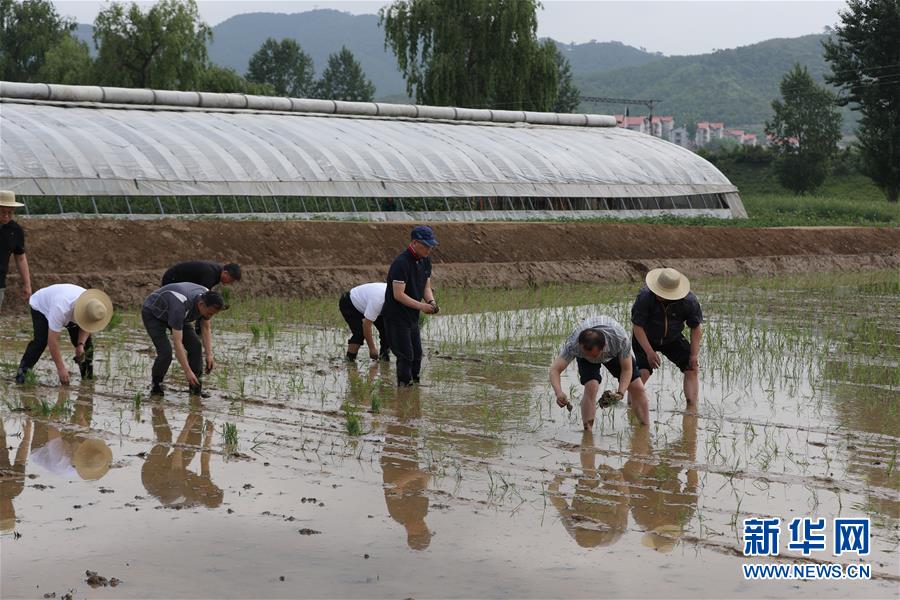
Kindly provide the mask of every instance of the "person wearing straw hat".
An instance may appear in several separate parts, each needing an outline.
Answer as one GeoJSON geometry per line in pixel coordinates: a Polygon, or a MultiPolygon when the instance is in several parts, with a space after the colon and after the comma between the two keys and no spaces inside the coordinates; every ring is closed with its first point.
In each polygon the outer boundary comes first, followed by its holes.
{"type": "Polygon", "coordinates": [[[65,385],[69,384],[69,374],[62,357],[59,341],[61,331],[66,328],[76,353],[75,359],[79,366],[82,379],[93,379],[93,346],[92,335],[106,328],[113,315],[112,302],[107,294],[97,289],[87,289],[71,284],[55,284],[39,290],[30,297],[30,303],[34,334],[23,355],[16,376],[16,383],[24,384],[27,372],[32,369],[48,346],[59,376],[60,384],[65,385]]]}
{"type": "Polygon", "coordinates": [[[13,218],[15,214],[15,209],[25,205],[17,201],[14,192],[2,190],[0,194],[0,308],[2,308],[5,295],[6,279],[10,255],[14,256],[18,270],[22,280],[23,296],[26,302],[30,299],[32,292],[30,274],[27,258],[25,252],[25,237],[24,230],[13,218]]]}
{"type": "Polygon", "coordinates": [[[699,301],[690,289],[690,282],[682,273],[672,268],[658,268],[650,271],[645,278],[646,285],[641,288],[631,310],[633,329],[632,345],[642,380],[645,384],[655,369],[659,368],[662,354],[680,369],[683,374],[683,391],[688,404],[696,403],[699,395],[699,356],[703,317],[699,301]],[[686,339],[683,332],[685,325],[690,329],[690,342],[686,339]]]}

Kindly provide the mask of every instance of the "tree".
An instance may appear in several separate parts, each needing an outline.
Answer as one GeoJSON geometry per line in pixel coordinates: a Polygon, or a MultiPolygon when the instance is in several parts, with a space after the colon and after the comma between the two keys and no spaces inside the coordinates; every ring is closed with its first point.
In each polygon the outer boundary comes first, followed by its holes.
{"type": "Polygon", "coordinates": [[[380,23],[385,29],[385,45],[393,51],[406,81],[407,93],[420,103],[519,110],[551,111],[556,107],[559,74],[552,40],[541,45],[536,39],[538,0],[397,0],[379,11],[380,23]]]}
{"type": "Polygon", "coordinates": [[[66,34],[58,44],[46,53],[44,63],[37,73],[36,79],[42,82],[75,85],[87,85],[92,83],[93,73],[93,61],[86,43],[77,39],[72,34],[66,34]]]}
{"type": "Polygon", "coordinates": [[[45,62],[47,53],[61,42],[75,26],[74,23],[60,17],[49,0],[26,0],[19,2],[12,0],[0,0],[0,79],[8,81],[37,81],[37,74],[45,62]]]}
{"type": "Polygon", "coordinates": [[[840,13],[841,23],[834,29],[831,39],[824,42],[826,60],[830,63],[832,72],[825,80],[842,88],[845,93],[837,101],[842,105],[853,104],[852,109],[861,112],[858,133],[862,171],[873,180],[885,194],[890,202],[897,202],[900,195],[900,40],[900,0],[849,0],[847,10],[840,13]]]}
{"type": "Polygon", "coordinates": [[[261,95],[276,95],[270,84],[259,83],[248,81],[233,69],[210,64],[200,75],[197,88],[198,91],[226,93],[239,93],[261,95]]]}
{"type": "Polygon", "coordinates": [[[321,78],[316,87],[316,97],[335,100],[371,102],[374,98],[375,87],[366,77],[362,67],[348,48],[342,47],[339,53],[334,53],[329,56],[328,64],[321,78]]]}
{"type": "Polygon", "coordinates": [[[304,97],[312,96],[315,90],[313,61],[295,40],[286,38],[279,42],[273,38],[268,38],[250,59],[247,77],[249,81],[271,85],[276,94],[281,96],[304,97]]]}
{"type": "Polygon", "coordinates": [[[101,85],[165,89],[195,89],[207,65],[207,44],[212,38],[212,31],[200,18],[195,0],[161,0],[144,13],[137,4],[126,5],[114,3],[99,13],[94,24],[94,39],[98,49],[96,64],[96,78],[101,85]]]}
{"type": "Polygon", "coordinates": [[[779,85],[783,101],[777,99],[772,102],[773,118],[766,123],[766,133],[772,137],[772,149],[776,156],[775,168],[782,185],[798,194],[811,192],[821,186],[830,170],[830,163],[837,150],[836,145],[840,138],[841,116],[835,108],[835,95],[815,83],[806,67],[797,64],[785,75],[779,85]]]}
{"type": "Polygon", "coordinates": [[[563,113],[569,113],[574,112],[581,103],[580,96],[580,90],[574,85],[570,62],[562,53],[554,43],[556,67],[557,65],[558,85],[556,102],[553,111],[563,113]]]}

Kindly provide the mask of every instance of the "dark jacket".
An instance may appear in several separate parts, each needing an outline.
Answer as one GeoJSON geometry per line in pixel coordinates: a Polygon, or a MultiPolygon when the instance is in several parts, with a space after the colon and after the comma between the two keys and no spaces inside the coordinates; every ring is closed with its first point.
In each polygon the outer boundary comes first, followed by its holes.
{"type": "Polygon", "coordinates": [[[700,325],[704,321],[700,304],[693,292],[689,292],[685,298],[675,301],[669,301],[660,299],[644,285],[639,292],[631,311],[631,320],[633,324],[644,328],[651,345],[655,348],[672,342],[681,337],[685,325],[692,329],[700,325]]]}

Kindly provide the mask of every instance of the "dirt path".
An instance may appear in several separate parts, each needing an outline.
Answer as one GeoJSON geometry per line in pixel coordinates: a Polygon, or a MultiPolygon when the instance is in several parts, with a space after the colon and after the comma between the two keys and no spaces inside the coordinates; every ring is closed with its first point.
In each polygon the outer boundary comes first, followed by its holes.
{"type": "MultiPolygon", "coordinates": [[[[595,223],[443,223],[433,225],[441,245],[435,257],[435,282],[442,286],[497,286],[584,281],[638,279],[647,269],[664,264],[676,267],[693,276],[893,268],[900,268],[900,228],[800,228],[754,229],[595,223]]],[[[188,221],[184,220],[138,221],[87,219],[57,220],[23,220],[35,289],[59,281],[106,288],[117,303],[135,304],[154,286],[167,266],[181,260],[203,258],[241,262],[247,274],[241,288],[251,293],[281,296],[336,293],[360,282],[382,279],[388,263],[406,244],[410,224],[394,223],[188,221]]],[[[10,274],[8,300],[17,301],[18,276],[10,274]]]]}

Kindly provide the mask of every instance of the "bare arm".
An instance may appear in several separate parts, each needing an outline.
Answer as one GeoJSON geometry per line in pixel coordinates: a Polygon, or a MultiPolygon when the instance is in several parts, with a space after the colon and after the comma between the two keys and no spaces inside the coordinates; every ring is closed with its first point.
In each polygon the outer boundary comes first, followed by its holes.
{"type": "Polygon", "coordinates": [[[427,278],[425,287],[423,295],[423,299],[426,303],[430,303],[434,301],[434,296],[431,284],[431,277],[427,278]]]}
{"type": "Polygon", "coordinates": [[[655,369],[659,367],[661,361],[658,355],[650,343],[645,330],[642,326],[633,324],[633,330],[634,336],[647,356],[651,369],[655,369]]]}
{"type": "Polygon", "coordinates": [[[561,385],[561,375],[568,366],[569,362],[560,357],[556,357],[551,364],[549,371],[549,378],[551,386],[556,396],[558,405],[562,407],[568,405],[568,400],[566,395],[563,391],[561,385]]]}
{"type": "Polygon", "coordinates": [[[172,335],[174,351],[176,359],[185,374],[189,385],[198,385],[199,382],[196,376],[192,371],[188,362],[186,351],[183,345],[183,332],[180,330],[173,330],[172,335]]]}
{"type": "Polygon", "coordinates": [[[20,255],[15,255],[15,259],[23,284],[23,295],[26,302],[29,300],[32,294],[32,290],[30,272],[26,254],[22,254],[20,255]]]}
{"type": "Polygon", "coordinates": [[[415,300],[405,292],[406,284],[405,282],[398,282],[392,282],[392,291],[394,299],[405,306],[409,307],[409,308],[430,314],[433,312],[433,307],[429,304],[415,300]]]}
{"type": "Polygon", "coordinates": [[[209,373],[214,369],[215,363],[212,345],[211,324],[209,320],[203,319],[201,321],[201,339],[203,347],[205,351],[206,361],[206,372],[209,373]]]}
{"type": "Polygon", "coordinates": [[[69,375],[62,357],[59,342],[60,332],[50,331],[48,333],[48,346],[52,359],[56,366],[61,385],[67,385],[69,382],[69,375]]]}
{"type": "Polygon", "coordinates": [[[619,384],[617,392],[623,397],[624,397],[631,382],[633,369],[633,361],[630,355],[628,358],[619,358],[620,370],[619,384]]]}
{"type": "Polygon", "coordinates": [[[702,336],[702,325],[698,325],[691,330],[690,355],[690,365],[692,370],[699,370],[699,360],[700,344],[702,336]]]}

